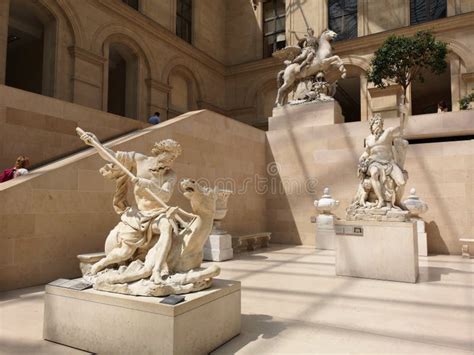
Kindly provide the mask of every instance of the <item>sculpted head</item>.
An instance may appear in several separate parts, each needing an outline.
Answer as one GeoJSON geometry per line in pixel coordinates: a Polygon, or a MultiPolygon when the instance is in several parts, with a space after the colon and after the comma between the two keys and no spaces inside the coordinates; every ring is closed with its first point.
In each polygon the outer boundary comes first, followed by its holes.
{"type": "Polygon", "coordinates": [[[311,37],[315,36],[314,35],[314,31],[313,28],[309,27],[308,26],[307,31],[308,35],[311,37]]]}
{"type": "Polygon", "coordinates": [[[327,29],[321,33],[321,38],[324,38],[330,41],[336,38],[337,37],[337,33],[329,29],[327,29]]]}
{"type": "Polygon", "coordinates": [[[377,136],[381,134],[383,131],[383,119],[381,115],[377,113],[372,117],[369,120],[369,122],[370,130],[372,134],[377,136]]]}
{"type": "Polygon", "coordinates": [[[170,169],[174,161],[181,153],[182,149],[179,143],[172,139],[166,139],[159,142],[155,143],[151,151],[152,154],[157,157],[158,163],[162,169],[166,170],[170,169]]]}
{"type": "Polygon", "coordinates": [[[216,205],[217,195],[215,190],[201,185],[195,181],[190,179],[184,179],[179,183],[185,197],[190,200],[191,205],[194,212],[198,214],[210,214],[214,215],[216,210],[216,205]]]}

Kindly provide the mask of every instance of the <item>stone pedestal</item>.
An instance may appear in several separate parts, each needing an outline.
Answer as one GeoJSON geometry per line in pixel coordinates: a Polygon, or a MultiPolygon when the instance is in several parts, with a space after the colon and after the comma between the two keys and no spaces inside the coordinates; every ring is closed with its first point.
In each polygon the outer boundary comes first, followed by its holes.
{"type": "Polygon", "coordinates": [[[414,219],[415,222],[417,227],[418,245],[418,255],[421,256],[428,256],[428,251],[427,234],[425,230],[425,222],[421,219],[414,219]]]}
{"type": "Polygon", "coordinates": [[[337,101],[329,101],[325,102],[312,102],[295,105],[287,105],[280,107],[274,107],[272,117],[269,118],[269,130],[291,129],[299,127],[311,127],[317,125],[328,125],[336,123],[343,123],[344,119],[341,108],[337,101]]]}
{"type": "Polygon", "coordinates": [[[316,238],[315,243],[316,249],[331,250],[335,250],[335,240],[336,236],[334,224],[336,218],[332,215],[325,215],[321,214],[316,219],[316,238]]]}
{"type": "Polygon", "coordinates": [[[211,234],[206,242],[204,246],[203,252],[204,260],[215,261],[223,261],[228,260],[233,258],[232,237],[230,234],[211,234]]]}
{"type": "Polygon", "coordinates": [[[337,220],[336,225],[336,274],[342,276],[349,276],[385,280],[416,283],[419,273],[417,239],[417,230],[415,222],[381,222],[359,221],[345,221],[337,220]]]}
{"type": "Polygon", "coordinates": [[[94,353],[107,354],[207,354],[240,333],[241,320],[241,291],[239,282],[215,279],[210,289],[185,295],[186,301],[176,305],[160,304],[162,298],[152,297],[135,297],[91,290],[80,291],[52,286],[46,286],[43,335],[44,339],[94,353]]]}

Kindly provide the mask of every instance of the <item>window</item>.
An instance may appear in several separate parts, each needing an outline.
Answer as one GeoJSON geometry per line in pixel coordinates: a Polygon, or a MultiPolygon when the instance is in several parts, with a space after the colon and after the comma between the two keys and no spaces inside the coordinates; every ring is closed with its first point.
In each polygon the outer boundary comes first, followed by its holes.
{"type": "Polygon", "coordinates": [[[139,0],[123,0],[121,1],[134,9],[138,11],[139,9],[139,0]]]}
{"type": "Polygon", "coordinates": [[[447,13],[447,0],[410,0],[410,24],[413,25],[434,20],[446,17],[447,13]]]}
{"type": "Polygon", "coordinates": [[[264,50],[264,57],[270,57],[273,52],[286,46],[285,23],[286,18],[285,15],[285,0],[269,0],[263,4],[263,16],[264,50]]]}
{"type": "Polygon", "coordinates": [[[334,31],[338,34],[335,40],[342,40],[349,39],[357,37],[357,0],[328,0],[329,24],[329,28],[334,31]]]}
{"type": "Polygon", "coordinates": [[[177,3],[176,34],[178,36],[189,43],[192,43],[192,0],[178,0],[177,3]]]}

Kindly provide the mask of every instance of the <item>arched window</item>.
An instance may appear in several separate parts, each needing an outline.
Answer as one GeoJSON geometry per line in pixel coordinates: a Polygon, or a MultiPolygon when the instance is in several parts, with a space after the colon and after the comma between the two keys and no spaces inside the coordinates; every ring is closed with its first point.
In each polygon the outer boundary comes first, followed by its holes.
{"type": "Polygon", "coordinates": [[[5,85],[15,87],[24,90],[50,96],[54,95],[54,78],[56,39],[55,40],[56,26],[56,20],[48,11],[36,2],[25,0],[11,0],[9,16],[6,73],[5,85]]]}
{"type": "Polygon", "coordinates": [[[108,112],[131,118],[137,118],[137,107],[138,67],[138,57],[132,50],[123,44],[119,43],[112,43],[109,45],[108,68],[108,84],[107,107],[108,112]]]}
{"type": "Polygon", "coordinates": [[[174,117],[189,111],[196,110],[198,107],[198,100],[200,100],[200,94],[196,79],[195,78],[190,70],[182,66],[177,66],[170,72],[168,79],[168,84],[171,88],[168,105],[169,109],[168,116],[170,118],[174,117]]]}

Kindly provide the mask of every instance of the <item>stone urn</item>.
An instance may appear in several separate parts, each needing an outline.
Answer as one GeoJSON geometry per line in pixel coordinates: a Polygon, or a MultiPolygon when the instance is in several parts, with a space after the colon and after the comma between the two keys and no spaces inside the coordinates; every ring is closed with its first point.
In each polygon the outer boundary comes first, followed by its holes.
{"type": "Polygon", "coordinates": [[[217,191],[216,212],[214,218],[213,228],[211,234],[216,235],[221,235],[228,233],[222,229],[221,224],[227,213],[227,205],[228,199],[232,193],[232,190],[219,189],[217,191]]]}
{"type": "Polygon", "coordinates": [[[314,201],[314,205],[318,211],[322,214],[332,214],[332,210],[333,211],[337,209],[339,205],[339,201],[332,198],[330,194],[330,190],[327,186],[323,191],[323,195],[322,195],[321,199],[317,200],[314,201]]]}
{"type": "Polygon", "coordinates": [[[405,207],[410,213],[411,217],[419,219],[419,215],[425,213],[428,209],[428,205],[423,201],[416,195],[416,190],[417,189],[413,188],[410,190],[410,194],[407,199],[403,202],[405,207]]]}

